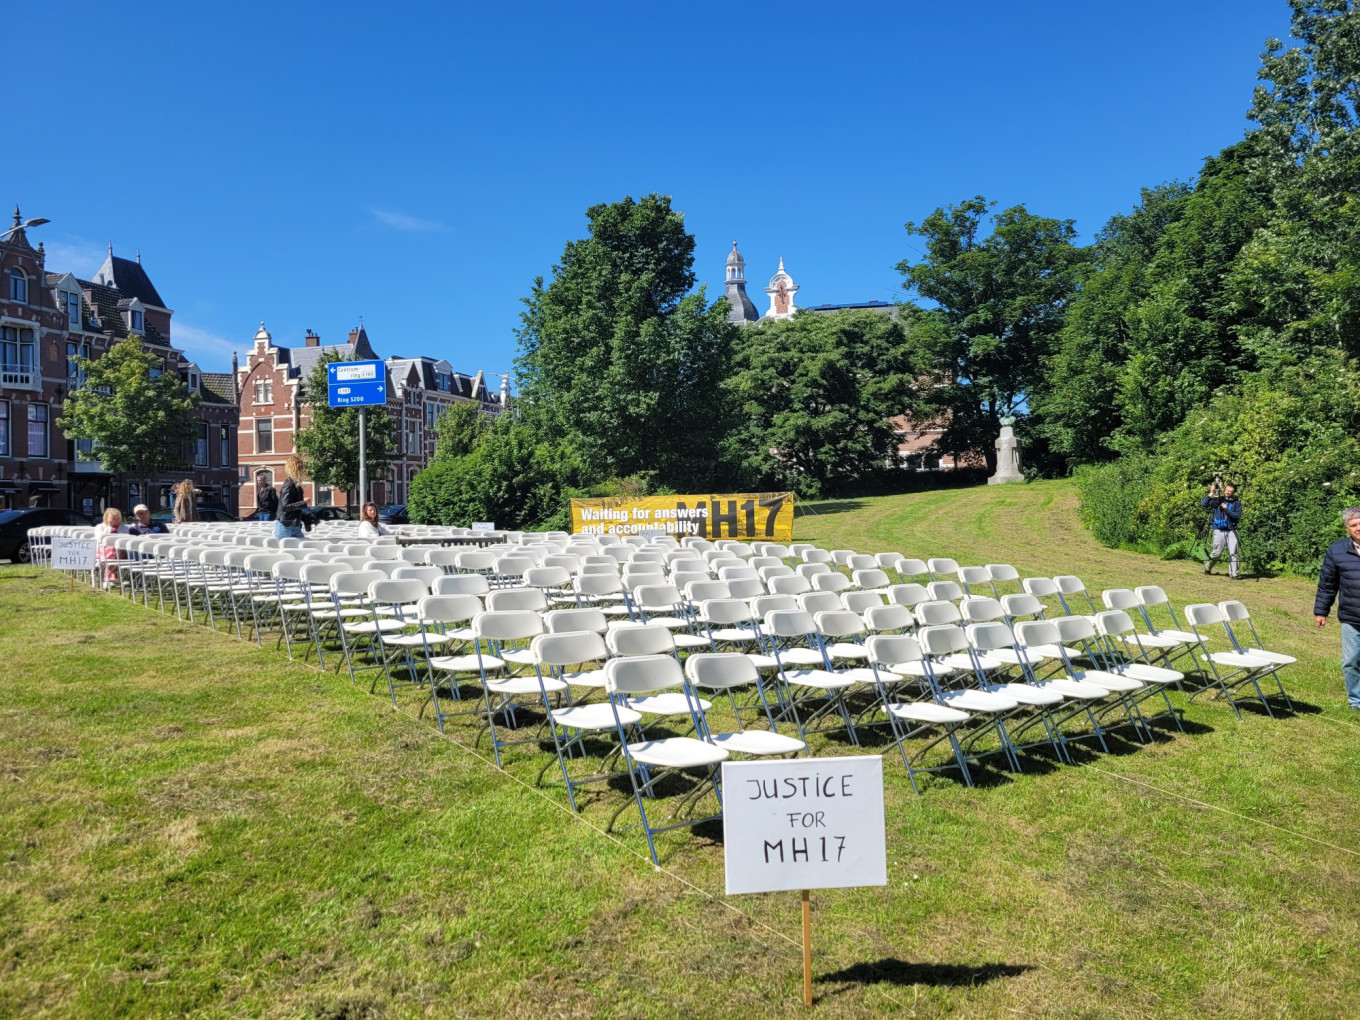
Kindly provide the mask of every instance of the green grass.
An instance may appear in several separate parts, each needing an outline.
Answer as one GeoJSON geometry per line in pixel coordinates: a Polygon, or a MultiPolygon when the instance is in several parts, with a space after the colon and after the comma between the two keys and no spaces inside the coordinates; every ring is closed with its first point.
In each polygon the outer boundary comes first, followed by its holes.
{"type": "MultiPolygon", "coordinates": [[[[607,791],[574,820],[560,791],[532,788],[545,757],[530,746],[510,751],[505,774],[468,750],[474,732],[458,724],[442,739],[406,698],[400,712],[339,676],[288,662],[284,654],[67,585],[53,574],[16,566],[0,570],[0,617],[7,621],[0,681],[0,1016],[526,1016],[784,1016],[800,1009],[797,894],[722,898],[722,849],[710,831],[662,837],[663,872],[653,871],[640,833],[599,833],[618,795],[607,791]]],[[[1341,694],[1337,632],[1311,628],[1311,586],[1294,578],[1227,583],[1190,565],[1096,547],[1077,524],[1070,484],[1042,483],[810,505],[795,533],[828,546],[1015,564],[1024,573],[1077,572],[1091,588],[1161,583],[1178,603],[1237,596],[1250,605],[1270,645],[1300,657],[1286,678],[1300,713],[1275,721],[1199,698],[1186,709],[1187,732],[1059,768],[1037,761],[971,791],[947,778],[929,779],[916,799],[897,758],[885,757],[889,886],[814,893],[817,1014],[824,1016],[1351,1016],[1360,1006],[1359,726],[1341,694]]],[[[843,750],[835,738],[821,737],[818,754],[843,750]]]]}

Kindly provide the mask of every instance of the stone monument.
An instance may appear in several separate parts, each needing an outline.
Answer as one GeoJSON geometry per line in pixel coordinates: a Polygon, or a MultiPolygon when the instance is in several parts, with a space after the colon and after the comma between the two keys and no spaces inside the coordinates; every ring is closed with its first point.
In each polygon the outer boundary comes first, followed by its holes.
{"type": "Polygon", "coordinates": [[[994,444],[997,457],[995,474],[988,478],[988,485],[1005,484],[1011,482],[1023,482],[1024,478],[1020,470],[1020,455],[1013,429],[1014,416],[1001,417],[1001,427],[1000,434],[994,444]]]}

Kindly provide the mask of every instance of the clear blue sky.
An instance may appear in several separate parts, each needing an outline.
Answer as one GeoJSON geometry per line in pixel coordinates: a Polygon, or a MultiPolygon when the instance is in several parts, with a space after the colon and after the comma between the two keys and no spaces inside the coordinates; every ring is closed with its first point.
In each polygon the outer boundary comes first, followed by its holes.
{"type": "Polygon", "coordinates": [[[924,3],[875,4],[228,4],[15,4],[5,12],[6,158],[0,173],[0,199],[53,222],[29,235],[47,242],[50,269],[92,273],[111,240],[116,253],[142,260],[174,314],[174,338],[209,370],[223,370],[264,319],[278,343],[298,346],[307,327],[336,343],[362,317],[379,354],[446,356],[458,371],[505,372],[515,356],[514,327],[534,275],[547,275],[567,239],[583,236],[588,205],[656,191],[671,195],[697,240],[696,274],[721,294],[722,264],[732,239],[740,240],[758,308],[769,307],[762,288],[782,254],[806,304],[900,297],[896,261],[915,256],[902,224],[973,194],[1074,220],[1085,239],[1137,199],[1139,187],[1194,175],[1204,157],[1241,138],[1263,40],[1289,31],[1285,0],[924,3]]]}

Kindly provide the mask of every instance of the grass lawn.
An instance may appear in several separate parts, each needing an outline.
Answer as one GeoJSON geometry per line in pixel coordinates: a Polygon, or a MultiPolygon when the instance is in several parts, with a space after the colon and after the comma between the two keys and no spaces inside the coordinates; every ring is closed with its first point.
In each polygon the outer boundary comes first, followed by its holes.
{"type": "MultiPolygon", "coordinates": [[[[546,755],[529,746],[510,750],[503,773],[470,749],[475,729],[458,723],[441,739],[412,694],[401,706],[282,654],[84,589],[35,568],[0,568],[0,617],[6,621],[0,677],[0,1016],[627,1017],[777,1017],[802,1011],[797,893],[724,899],[719,833],[681,831],[660,837],[663,871],[653,870],[640,832],[600,832],[620,794],[604,790],[574,819],[560,790],[534,788],[546,755]]],[[[1073,767],[1028,758],[1024,774],[991,773],[972,791],[947,777],[926,779],[917,799],[897,758],[885,755],[889,886],[813,893],[817,1016],[1340,1017],[1360,1013],[1360,718],[1344,705],[1335,623],[1320,635],[1311,625],[1311,585],[1298,579],[1206,579],[1197,566],[1098,548],[1078,526],[1070,483],[1041,483],[817,504],[796,522],[796,536],[831,547],[1015,564],[1023,574],[1078,573],[1091,589],[1161,583],[1179,604],[1238,596],[1250,606],[1269,645],[1301,659],[1285,676],[1299,712],[1277,720],[1200,698],[1185,708],[1186,734],[1171,730],[1150,746],[1124,742],[1073,767]]],[[[829,735],[814,740],[817,754],[841,753],[845,745],[829,735]]]]}

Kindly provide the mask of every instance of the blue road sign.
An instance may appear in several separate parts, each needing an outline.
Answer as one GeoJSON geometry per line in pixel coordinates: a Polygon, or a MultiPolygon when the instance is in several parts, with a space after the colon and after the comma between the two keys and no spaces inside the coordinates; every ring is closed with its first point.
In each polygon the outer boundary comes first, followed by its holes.
{"type": "Polygon", "coordinates": [[[328,405],[333,408],[353,406],[381,406],[386,404],[385,373],[384,363],[378,359],[373,361],[335,362],[328,364],[328,405]]]}

